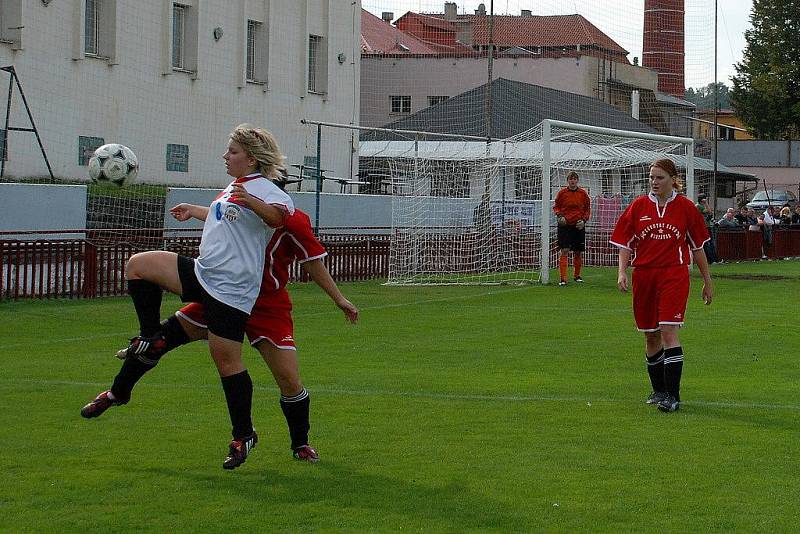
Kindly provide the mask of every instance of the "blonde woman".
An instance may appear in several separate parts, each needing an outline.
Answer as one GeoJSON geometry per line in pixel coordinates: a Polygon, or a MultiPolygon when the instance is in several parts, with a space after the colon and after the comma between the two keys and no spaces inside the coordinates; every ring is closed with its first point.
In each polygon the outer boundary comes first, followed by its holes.
{"type": "Polygon", "coordinates": [[[273,135],[266,130],[243,124],[232,130],[224,157],[227,174],[235,178],[208,207],[180,203],[169,211],[176,220],[185,221],[193,218],[205,221],[198,258],[194,259],[165,251],[151,251],[132,255],[127,266],[128,286],[140,324],[140,335],[131,340],[123,366],[110,389],[101,393],[81,410],[82,417],[95,418],[111,406],[128,403],[132,384],[157,363],[162,354],[174,346],[175,340],[165,333],[160,320],[162,289],[178,294],[184,302],[197,302],[203,305],[208,328],[209,348],[220,375],[232,425],[232,440],[222,468],[232,469],[241,465],[258,440],[251,421],[252,382],[241,356],[246,322],[259,294],[267,245],[275,230],[294,209],[291,198],[271,181],[283,166],[284,158],[273,135]]]}
{"type": "Polygon", "coordinates": [[[682,187],[677,169],[670,159],[659,159],[650,166],[650,193],[635,199],[618,220],[610,240],[619,250],[618,273],[618,288],[625,293],[630,288],[626,269],[630,263],[633,267],[632,284],[634,317],[638,329],[645,336],[647,368],[653,391],[646,402],[657,405],[660,411],[673,412],[679,409],[683,353],[678,333],[683,324],[689,289],[689,266],[693,257],[703,278],[702,298],[708,305],[712,301],[713,291],[708,262],[702,247],[710,238],[704,219],[690,199],[678,194],[682,187]]]}

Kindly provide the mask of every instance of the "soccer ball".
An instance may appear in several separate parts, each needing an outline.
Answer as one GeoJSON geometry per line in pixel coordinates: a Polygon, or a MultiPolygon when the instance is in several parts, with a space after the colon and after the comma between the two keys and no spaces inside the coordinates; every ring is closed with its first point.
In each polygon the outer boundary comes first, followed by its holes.
{"type": "Polygon", "coordinates": [[[112,143],[103,145],[97,148],[89,160],[88,168],[90,179],[97,184],[110,184],[120,187],[124,187],[134,181],[138,172],[138,159],[131,149],[121,144],[112,143]]]}

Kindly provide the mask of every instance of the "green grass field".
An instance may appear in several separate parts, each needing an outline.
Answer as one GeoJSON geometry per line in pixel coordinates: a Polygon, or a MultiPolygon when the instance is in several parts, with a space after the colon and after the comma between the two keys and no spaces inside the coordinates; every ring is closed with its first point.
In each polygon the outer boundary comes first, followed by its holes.
{"type": "MultiPolygon", "coordinates": [[[[168,355],[136,388],[132,402],[87,422],[78,415],[81,406],[110,384],[120,365],[113,355],[134,331],[134,311],[127,299],[0,303],[0,441],[3,481],[0,491],[0,532],[243,531],[603,532],[795,531],[797,516],[800,430],[798,304],[800,293],[800,261],[778,261],[714,266],[716,297],[712,307],[702,306],[695,278],[682,341],[686,354],[681,412],[666,415],[642,403],[649,390],[643,358],[643,339],[633,326],[629,297],[615,290],[616,269],[587,269],[583,286],[385,287],[376,282],[341,285],[362,313],[359,325],[350,326],[316,286],[292,286],[303,379],[312,396],[312,441],[323,459],[315,466],[292,460],[275,384],[256,352],[247,348],[246,357],[255,383],[254,418],[261,441],[244,466],[230,473],[220,469],[230,431],[221,388],[204,343],[183,347],[168,355]]],[[[171,298],[165,301],[165,313],[178,303],[171,298]]]]}

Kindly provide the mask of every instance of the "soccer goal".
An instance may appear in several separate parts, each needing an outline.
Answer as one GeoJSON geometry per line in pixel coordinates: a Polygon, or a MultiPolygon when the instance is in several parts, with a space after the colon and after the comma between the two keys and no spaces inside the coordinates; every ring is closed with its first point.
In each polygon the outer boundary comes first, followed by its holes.
{"type": "Polygon", "coordinates": [[[686,193],[694,199],[695,183],[695,162],[692,139],[645,132],[626,131],[545,119],[538,127],[513,137],[495,141],[370,141],[360,143],[361,164],[382,165],[392,179],[392,229],[388,285],[549,283],[549,271],[557,256],[552,201],[559,189],[566,186],[566,174],[575,170],[592,200],[592,216],[587,225],[585,265],[616,265],[617,252],[607,243],[616,220],[635,197],[648,191],[649,163],[664,156],[674,161],[683,175],[686,193]]]}

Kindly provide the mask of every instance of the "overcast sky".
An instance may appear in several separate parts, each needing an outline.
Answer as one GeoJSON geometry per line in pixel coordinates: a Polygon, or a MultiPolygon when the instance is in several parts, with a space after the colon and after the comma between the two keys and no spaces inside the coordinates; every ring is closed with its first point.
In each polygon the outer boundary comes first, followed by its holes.
{"type": "MultiPolygon", "coordinates": [[[[529,9],[536,15],[546,15],[580,13],[630,52],[629,60],[635,56],[641,58],[643,8],[644,0],[494,0],[495,14],[519,14],[521,9],[529,9]]],[[[702,87],[714,80],[714,43],[713,26],[714,0],[685,0],[686,42],[686,55],[685,70],[687,87],[702,87]]],[[[744,31],[750,27],[749,16],[753,0],[718,0],[718,37],[717,42],[718,64],[718,80],[731,86],[729,78],[735,73],[733,65],[742,59],[742,51],[745,45],[744,31]]],[[[363,7],[379,17],[383,11],[392,11],[396,19],[407,11],[426,12],[443,12],[444,0],[362,0],[363,7]]],[[[473,13],[479,4],[483,2],[488,12],[491,0],[456,0],[459,13],[473,13]]]]}

